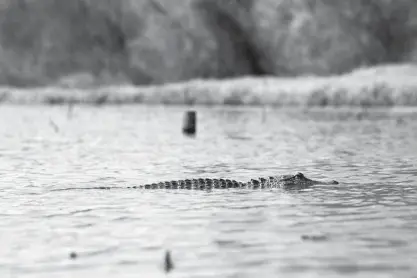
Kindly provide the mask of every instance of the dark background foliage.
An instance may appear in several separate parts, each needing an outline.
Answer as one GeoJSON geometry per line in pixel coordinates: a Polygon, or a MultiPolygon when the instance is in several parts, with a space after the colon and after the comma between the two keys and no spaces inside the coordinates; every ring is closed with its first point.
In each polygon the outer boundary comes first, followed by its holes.
{"type": "Polygon", "coordinates": [[[97,84],[131,83],[136,85],[157,84],[199,78],[226,78],[251,75],[258,76],[271,75],[278,76],[327,75],[348,72],[358,67],[389,63],[415,62],[416,58],[417,2],[409,0],[270,0],[99,0],[0,0],[0,84],[16,86],[36,86],[59,83],[70,77],[87,76],[97,84]]]}

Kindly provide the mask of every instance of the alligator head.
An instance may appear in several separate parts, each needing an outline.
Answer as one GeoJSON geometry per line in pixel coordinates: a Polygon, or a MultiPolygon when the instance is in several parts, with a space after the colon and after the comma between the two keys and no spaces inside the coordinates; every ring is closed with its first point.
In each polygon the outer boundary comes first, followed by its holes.
{"type": "Polygon", "coordinates": [[[318,184],[329,185],[333,185],[338,184],[338,182],[334,180],[330,181],[323,181],[313,180],[306,177],[302,173],[298,173],[294,175],[289,175],[281,176],[279,182],[283,188],[306,188],[310,186],[318,184]]]}

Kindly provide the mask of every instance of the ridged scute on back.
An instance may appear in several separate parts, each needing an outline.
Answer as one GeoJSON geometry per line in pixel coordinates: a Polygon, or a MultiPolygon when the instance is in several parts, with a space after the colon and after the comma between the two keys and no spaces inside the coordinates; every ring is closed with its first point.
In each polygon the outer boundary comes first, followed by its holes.
{"type": "Polygon", "coordinates": [[[253,179],[245,183],[234,180],[226,179],[217,179],[203,178],[193,179],[177,180],[134,186],[130,188],[151,189],[197,189],[201,190],[218,189],[243,188],[252,189],[277,188],[294,189],[300,189],[309,187],[315,184],[339,184],[335,181],[326,182],[322,181],[317,181],[306,178],[302,173],[298,173],[295,175],[291,175],[271,176],[267,178],[259,177],[261,178],[253,179]]]}
{"type": "Polygon", "coordinates": [[[218,179],[201,178],[197,179],[176,180],[156,183],[141,185],[133,188],[150,189],[197,189],[201,190],[210,189],[219,189],[236,188],[240,188],[244,186],[244,183],[235,180],[225,179],[218,179]]]}

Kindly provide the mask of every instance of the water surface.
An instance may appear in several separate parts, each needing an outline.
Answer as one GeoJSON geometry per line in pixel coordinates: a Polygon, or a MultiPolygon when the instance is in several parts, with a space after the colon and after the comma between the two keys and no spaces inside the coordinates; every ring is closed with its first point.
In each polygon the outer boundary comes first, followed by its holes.
{"type": "Polygon", "coordinates": [[[163,270],[163,258],[165,250],[171,250],[175,268],[168,276],[175,277],[332,277],[351,275],[357,277],[413,277],[417,272],[417,110],[395,109],[363,110],[337,109],[198,107],[198,134],[194,139],[181,135],[182,116],[187,107],[160,107],[128,106],[100,107],[78,106],[71,110],[64,106],[10,106],[0,106],[0,275],[7,277],[167,277],[163,270]],[[266,190],[224,190],[202,191],[178,190],[132,190],[123,187],[165,180],[200,177],[225,177],[243,181],[256,177],[296,173],[301,171],[310,178],[339,180],[340,185],[320,186],[300,191],[266,190]],[[110,190],[87,190],[98,186],[115,187],[110,190]],[[77,252],[76,260],[69,257],[71,252],[77,252]]]}

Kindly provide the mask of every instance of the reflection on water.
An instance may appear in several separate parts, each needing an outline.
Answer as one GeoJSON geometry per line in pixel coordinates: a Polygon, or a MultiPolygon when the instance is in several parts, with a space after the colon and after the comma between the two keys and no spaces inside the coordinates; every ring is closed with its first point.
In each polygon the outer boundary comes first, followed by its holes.
{"type": "Polygon", "coordinates": [[[412,110],[385,110],[234,108],[197,108],[199,122],[197,138],[189,138],[181,135],[182,114],[186,108],[140,107],[74,107],[70,118],[65,107],[26,107],[2,106],[0,110],[0,245],[0,277],[94,276],[100,277],[164,277],[163,262],[165,251],[170,249],[175,268],[169,273],[176,277],[310,277],[332,277],[350,274],[360,277],[409,277],[416,273],[417,231],[417,112],[412,110]],[[254,177],[294,173],[301,171],[311,178],[339,180],[340,185],[320,186],[300,191],[264,190],[223,190],[203,191],[131,190],[123,187],[164,180],[200,177],[225,177],[244,181],[254,177]],[[111,190],[82,190],[98,186],[116,187],[111,190]],[[80,190],[56,190],[66,188],[80,188],[80,190]]]}

